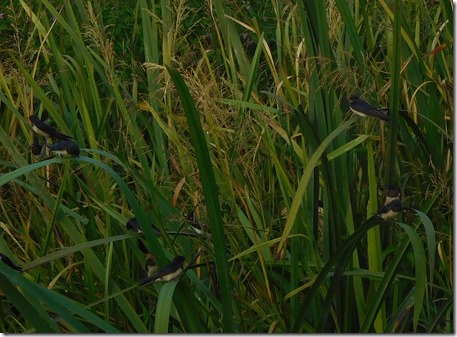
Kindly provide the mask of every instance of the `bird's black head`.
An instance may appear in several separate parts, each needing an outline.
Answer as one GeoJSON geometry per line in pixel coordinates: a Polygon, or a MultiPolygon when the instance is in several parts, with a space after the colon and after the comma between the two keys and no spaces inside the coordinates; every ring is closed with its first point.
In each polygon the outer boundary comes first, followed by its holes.
{"type": "Polygon", "coordinates": [[[393,184],[389,184],[386,188],[386,195],[389,197],[398,197],[400,194],[400,190],[398,186],[399,185],[393,184]]]}
{"type": "Polygon", "coordinates": [[[31,115],[30,114],[29,119],[32,123],[36,123],[37,121],[41,121],[40,120],[36,115],[31,115]]]}
{"type": "Polygon", "coordinates": [[[40,155],[42,150],[42,146],[38,144],[38,145],[33,144],[32,147],[32,154],[36,156],[40,155]]]}
{"type": "Polygon", "coordinates": [[[0,261],[1,261],[10,267],[16,270],[21,272],[23,271],[22,268],[16,265],[5,255],[1,253],[0,254],[0,261]]]}
{"type": "Polygon", "coordinates": [[[126,223],[126,227],[128,230],[132,230],[136,231],[140,230],[138,221],[135,216],[126,223]]]}
{"type": "Polygon", "coordinates": [[[155,259],[153,255],[152,254],[148,254],[147,261],[147,265],[150,266],[156,266],[155,259]]]}
{"type": "Polygon", "coordinates": [[[347,100],[351,103],[359,99],[359,97],[354,95],[349,95],[351,96],[347,97],[347,100]]]}
{"type": "Polygon", "coordinates": [[[80,153],[80,149],[78,144],[73,142],[71,142],[67,147],[67,153],[71,155],[79,157],[80,153]]]}
{"type": "Polygon", "coordinates": [[[41,154],[42,148],[43,146],[39,143],[39,139],[37,134],[34,133],[33,136],[32,150],[32,154],[36,156],[41,154]]]}
{"type": "Polygon", "coordinates": [[[183,256],[177,256],[173,259],[173,263],[177,264],[181,264],[185,261],[185,257],[183,256]]]}

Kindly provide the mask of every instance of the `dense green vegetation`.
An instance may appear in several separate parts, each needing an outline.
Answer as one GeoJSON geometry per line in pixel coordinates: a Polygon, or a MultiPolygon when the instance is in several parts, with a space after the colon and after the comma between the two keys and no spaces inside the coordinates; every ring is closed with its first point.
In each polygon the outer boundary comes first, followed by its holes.
{"type": "Polygon", "coordinates": [[[366,1],[352,0],[310,1],[205,1],[1,0],[0,137],[1,164],[0,189],[0,252],[25,269],[22,274],[0,262],[0,332],[453,332],[453,203],[453,68],[453,4],[449,1],[366,1]],[[71,135],[82,149],[79,158],[37,157],[30,153],[33,133],[28,117],[35,113],[62,132],[71,135]],[[186,256],[186,264],[199,255],[178,281],[137,285],[145,275],[146,256],[137,245],[141,239],[162,267],[178,255],[186,256]],[[383,186],[398,183],[405,211],[393,221],[385,221],[375,214],[384,202],[383,186]],[[353,93],[390,112],[391,122],[353,116],[346,98],[353,93]],[[191,238],[164,233],[171,230],[191,231],[189,216],[194,214],[204,233],[191,238]],[[126,221],[136,215],[145,238],[126,230],[126,221]],[[158,238],[149,225],[152,221],[164,234],[158,238]]]}

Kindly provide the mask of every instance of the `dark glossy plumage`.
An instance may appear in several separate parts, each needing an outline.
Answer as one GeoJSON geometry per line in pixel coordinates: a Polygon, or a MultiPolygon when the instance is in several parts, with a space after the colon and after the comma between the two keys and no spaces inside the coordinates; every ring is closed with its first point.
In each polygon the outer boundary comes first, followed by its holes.
{"type": "Polygon", "coordinates": [[[37,134],[35,132],[33,135],[33,142],[31,146],[32,150],[32,154],[36,156],[40,155],[42,151],[43,145],[39,143],[39,139],[37,134]]]}
{"type": "Polygon", "coordinates": [[[402,210],[403,209],[401,201],[398,199],[394,199],[394,200],[385,206],[379,208],[377,213],[378,215],[379,216],[385,220],[390,220],[396,217],[402,210]]]}
{"type": "Polygon", "coordinates": [[[167,282],[177,278],[181,274],[183,270],[183,264],[186,259],[182,256],[176,256],[171,263],[166,266],[153,274],[149,277],[145,279],[143,283],[154,282],[167,282]]]}
{"type": "Polygon", "coordinates": [[[205,229],[201,222],[198,219],[194,211],[190,211],[186,213],[185,212],[184,216],[186,220],[190,225],[193,230],[194,230],[196,234],[201,235],[203,235],[205,229]]]}
{"type": "Polygon", "coordinates": [[[179,255],[175,257],[172,262],[161,269],[150,276],[151,281],[154,282],[167,282],[173,280],[179,276],[182,273],[184,261],[185,260],[184,256],[179,255]]]}
{"type": "Polygon", "coordinates": [[[390,121],[390,116],[386,115],[382,112],[371,105],[367,102],[360,98],[354,95],[348,97],[350,108],[353,112],[362,117],[366,117],[369,116],[381,119],[382,120],[388,122],[390,121]]]}
{"type": "MultiPolygon", "coordinates": [[[[136,217],[132,217],[126,224],[126,228],[129,230],[131,230],[136,232],[139,234],[143,234],[143,230],[140,228],[139,223],[136,217]]],[[[154,233],[157,237],[161,237],[161,233],[159,229],[153,224],[151,224],[151,226],[153,229],[154,233]]]]}
{"type": "Polygon", "coordinates": [[[154,275],[158,270],[158,267],[156,263],[155,264],[155,259],[153,255],[149,253],[147,256],[147,273],[148,277],[150,277],[154,275]]]}
{"type": "Polygon", "coordinates": [[[63,141],[55,144],[47,145],[47,146],[53,153],[57,155],[70,156],[79,156],[80,152],[80,149],[78,144],[72,141],[63,141]]]}
{"type": "Polygon", "coordinates": [[[18,271],[22,272],[22,268],[16,265],[5,255],[1,253],[0,254],[0,260],[7,265],[12,268],[18,271]]]}
{"type": "Polygon", "coordinates": [[[393,184],[391,184],[386,187],[385,198],[384,206],[385,205],[387,205],[396,199],[400,199],[401,194],[400,190],[397,185],[393,184]]]}
{"type": "Polygon", "coordinates": [[[69,140],[72,138],[60,132],[53,127],[40,120],[36,115],[31,115],[29,118],[32,124],[32,128],[34,132],[46,138],[53,138],[61,140],[69,140]]]}

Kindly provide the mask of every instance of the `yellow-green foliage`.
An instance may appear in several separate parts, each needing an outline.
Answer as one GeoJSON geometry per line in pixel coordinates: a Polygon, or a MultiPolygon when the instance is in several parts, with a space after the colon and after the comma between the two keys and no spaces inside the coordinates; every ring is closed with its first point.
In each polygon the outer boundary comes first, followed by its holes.
{"type": "Polygon", "coordinates": [[[0,252],[25,270],[21,274],[0,262],[0,332],[284,332],[453,332],[453,255],[452,250],[453,188],[452,3],[448,1],[278,1],[94,1],[6,0],[1,3],[0,132],[1,173],[0,180],[0,252]],[[74,158],[39,158],[31,154],[32,132],[28,116],[36,114],[80,144],[81,156],[74,158]],[[146,274],[146,256],[137,245],[140,239],[161,268],[178,255],[185,255],[188,268],[179,280],[163,284],[138,284],[146,274]],[[384,221],[375,214],[384,203],[384,187],[392,182],[399,186],[404,210],[394,221],[384,221]],[[391,123],[351,115],[347,96],[355,94],[391,115],[391,123]],[[127,231],[125,223],[136,215],[144,236],[127,231]],[[204,232],[195,236],[175,235],[192,232],[190,215],[197,218],[204,232]],[[149,226],[152,222],[160,231],[160,236],[149,226]]]}

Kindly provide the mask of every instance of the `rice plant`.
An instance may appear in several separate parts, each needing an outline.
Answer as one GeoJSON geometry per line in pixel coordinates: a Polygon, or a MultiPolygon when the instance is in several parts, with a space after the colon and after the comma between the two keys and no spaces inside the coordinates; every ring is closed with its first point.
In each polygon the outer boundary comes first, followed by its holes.
{"type": "Polygon", "coordinates": [[[0,181],[0,250],[1,332],[11,332],[242,333],[269,332],[453,332],[453,226],[453,135],[452,2],[441,2],[279,1],[135,1],[21,1],[3,0],[0,21],[2,54],[0,72],[0,147],[2,162],[0,181]],[[78,145],[79,155],[34,132],[29,118],[33,114],[78,145]],[[387,118],[361,117],[351,111],[349,95],[360,97],[387,118]],[[185,256],[182,274],[177,265],[169,282],[154,282],[152,268],[161,271],[177,256],[185,256]],[[386,186],[397,186],[402,207],[396,218],[387,217],[386,186]],[[138,222],[135,232],[125,226],[135,216],[138,222]],[[64,156],[54,155],[59,148],[64,156]]]}

